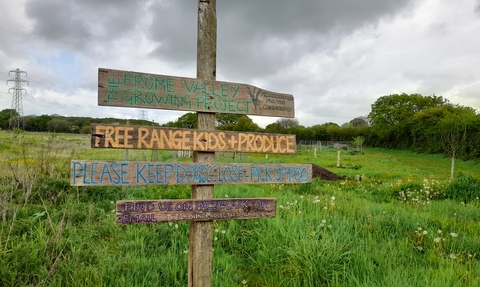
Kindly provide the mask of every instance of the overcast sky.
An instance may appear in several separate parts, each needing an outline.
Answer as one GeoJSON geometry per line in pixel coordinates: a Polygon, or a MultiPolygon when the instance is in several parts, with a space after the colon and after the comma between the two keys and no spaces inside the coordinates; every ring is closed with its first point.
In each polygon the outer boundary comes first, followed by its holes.
{"type": "MultiPolygon", "coordinates": [[[[298,1],[276,0],[217,0],[218,35],[217,52],[217,80],[249,84],[275,92],[294,94],[296,117],[304,127],[333,121],[340,125],[357,117],[367,115],[376,99],[385,95],[400,93],[444,96],[452,103],[480,109],[480,0],[304,0],[298,1]]],[[[12,108],[12,95],[7,92],[14,84],[7,85],[10,70],[18,69],[27,72],[27,94],[23,96],[23,115],[58,114],[68,116],[140,118],[143,110],[149,119],[161,124],[174,120],[186,112],[162,110],[104,107],[97,106],[98,67],[194,78],[196,74],[196,45],[198,0],[0,0],[0,110],[12,108]]],[[[262,128],[278,119],[271,117],[251,117],[262,128]]]]}

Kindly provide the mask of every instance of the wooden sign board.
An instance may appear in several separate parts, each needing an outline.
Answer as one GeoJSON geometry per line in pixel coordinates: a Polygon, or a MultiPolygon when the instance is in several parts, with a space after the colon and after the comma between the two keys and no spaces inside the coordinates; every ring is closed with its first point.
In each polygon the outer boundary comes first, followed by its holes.
{"type": "Polygon", "coordinates": [[[189,78],[160,75],[100,68],[98,78],[98,106],[105,106],[161,109],[208,112],[282,117],[294,117],[294,100],[293,95],[268,91],[250,85],[227,82],[201,80],[189,78]]]}
{"type": "Polygon", "coordinates": [[[190,199],[180,200],[129,200],[117,201],[116,220],[116,224],[140,224],[161,222],[184,221],[203,221],[260,218],[272,218],[276,216],[276,198],[242,198],[236,199],[234,198],[230,199],[198,199],[194,200],[190,199]]]}
{"type": "Polygon", "coordinates": [[[311,182],[312,176],[312,164],[303,165],[297,164],[218,164],[196,163],[169,163],[117,161],[82,161],[72,160],[71,165],[71,177],[70,182],[72,186],[114,186],[135,185],[139,186],[150,185],[203,185],[226,184],[253,184],[302,183],[311,182]]]}
{"type": "Polygon", "coordinates": [[[194,130],[188,129],[138,126],[110,125],[92,124],[92,133],[91,148],[98,148],[144,149],[165,150],[217,151],[224,152],[270,153],[275,154],[296,154],[296,139],[295,135],[272,134],[239,132],[194,130]]]}

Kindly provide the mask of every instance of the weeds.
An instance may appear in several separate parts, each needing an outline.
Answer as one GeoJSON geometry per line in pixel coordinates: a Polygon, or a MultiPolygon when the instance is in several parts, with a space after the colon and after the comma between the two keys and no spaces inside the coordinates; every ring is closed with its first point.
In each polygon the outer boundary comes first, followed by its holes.
{"type": "MultiPolygon", "coordinates": [[[[277,217],[268,219],[213,221],[213,286],[480,286],[480,201],[477,192],[478,178],[461,174],[455,181],[448,181],[448,158],[445,173],[438,171],[444,159],[383,150],[363,149],[363,154],[345,154],[344,162],[353,168],[333,170],[350,179],[330,183],[315,179],[312,183],[299,186],[286,184],[266,185],[219,185],[215,187],[216,198],[276,197],[277,201],[277,217]]],[[[70,187],[69,182],[69,163],[71,158],[124,160],[124,152],[90,150],[88,137],[67,137],[60,135],[48,137],[19,134],[2,142],[0,172],[0,286],[186,286],[189,249],[189,222],[115,226],[115,201],[123,199],[172,199],[189,197],[189,186],[129,187],[70,187]]],[[[272,163],[283,162],[312,163],[312,157],[307,152],[292,157],[272,155],[267,160],[272,163]]],[[[325,150],[315,160],[315,164],[327,166],[336,159],[336,153],[325,150]]],[[[150,158],[150,152],[130,151],[129,160],[150,158]]],[[[265,161],[265,155],[242,155],[242,161],[265,161]]],[[[476,172],[480,171],[475,165],[459,162],[456,168],[476,172]]],[[[163,161],[171,161],[171,151],[157,156],[163,161]]],[[[230,155],[222,160],[230,161],[230,155]]]]}

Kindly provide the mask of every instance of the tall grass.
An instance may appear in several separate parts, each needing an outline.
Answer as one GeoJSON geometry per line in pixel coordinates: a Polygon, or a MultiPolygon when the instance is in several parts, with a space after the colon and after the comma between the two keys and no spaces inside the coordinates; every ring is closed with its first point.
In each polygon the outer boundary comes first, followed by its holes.
{"type": "MultiPolygon", "coordinates": [[[[215,194],[217,198],[272,197],[277,198],[277,217],[269,219],[215,221],[213,225],[213,286],[480,286],[480,201],[477,197],[480,166],[473,162],[458,162],[456,168],[461,174],[453,181],[449,181],[449,159],[432,155],[412,154],[407,152],[365,148],[362,153],[342,152],[342,168],[336,168],[336,150],[317,151],[317,158],[305,150],[291,156],[251,154],[238,155],[218,154],[217,161],[227,162],[314,163],[347,178],[341,181],[331,182],[315,179],[312,183],[300,185],[216,185],[215,194]]],[[[189,186],[111,187],[70,187],[69,182],[69,164],[71,159],[125,160],[125,151],[91,149],[88,136],[34,134],[11,134],[0,132],[1,159],[0,168],[0,286],[186,286],[187,280],[189,222],[121,226],[115,225],[115,201],[126,199],[171,199],[189,197],[189,186]]],[[[129,160],[152,160],[152,151],[129,151],[129,160]]],[[[159,152],[159,161],[173,161],[172,152],[159,152]]]]}

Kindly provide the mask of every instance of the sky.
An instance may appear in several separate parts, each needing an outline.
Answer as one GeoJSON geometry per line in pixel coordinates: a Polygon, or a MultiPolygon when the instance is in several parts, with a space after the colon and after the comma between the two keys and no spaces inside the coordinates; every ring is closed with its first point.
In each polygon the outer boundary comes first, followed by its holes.
{"type": "MultiPolygon", "coordinates": [[[[373,103],[380,97],[400,93],[442,96],[454,104],[480,109],[480,0],[303,0],[299,1],[275,0],[218,0],[216,5],[217,17],[217,81],[223,81],[248,84],[274,92],[292,94],[295,101],[295,116],[304,127],[331,122],[341,125],[357,117],[367,116],[373,103]]],[[[22,95],[23,115],[44,115],[83,116],[96,118],[113,117],[124,119],[145,117],[160,124],[175,120],[186,112],[179,111],[98,106],[98,68],[104,68],[194,78],[196,73],[197,11],[199,1],[187,0],[0,0],[0,110],[12,108],[12,86],[13,70],[21,69],[27,93],[22,95]]],[[[279,119],[274,117],[249,116],[262,128],[279,119]]]]}

